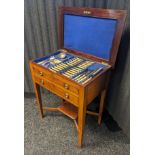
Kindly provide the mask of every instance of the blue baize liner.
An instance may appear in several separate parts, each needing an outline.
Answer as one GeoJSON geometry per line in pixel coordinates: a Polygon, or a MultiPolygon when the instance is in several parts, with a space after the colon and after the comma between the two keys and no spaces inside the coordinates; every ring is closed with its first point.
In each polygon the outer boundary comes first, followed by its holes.
{"type": "Polygon", "coordinates": [[[38,63],[45,60],[50,60],[48,59],[52,56],[58,55],[60,52],[61,51],[56,51],[58,52],[55,52],[47,56],[41,57],[43,58],[38,58],[34,60],[33,61],[33,62],[38,63]]]}
{"type": "MultiPolygon", "coordinates": [[[[57,65],[61,65],[61,63],[66,64],[67,66],[68,62],[76,60],[73,58],[80,58],[81,60],[80,62],[75,64],[76,65],[68,65],[68,67],[67,68],[63,68],[59,70],[59,69],[55,72],[62,74],[64,74],[65,75],[67,71],[73,68],[75,68],[76,71],[76,68],[82,69],[81,70],[73,75],[70,76],[70,79],[72,79],[78,82],[76,78],[76,77],[80,75],[81,76],[86,75],[88,79],[89,78],[93,78],[97,74],[104,69],[108,67],[108,66],[105,65],[100,63],[95,62],[91,64],[89,64],[91,65],[85,68],[79,67],[79,65],[85,63],[85,61],[89,62],[90,60],[83,58],[81,58],[77,56],[75,56],[69,53],[66,53],[66,57],[64,59],[60,58],[60,55],[58,55],[62,52],[61,51],[57,51],[47,56],[45,56],[41,58],[35,59],[33,62],[37,63],[42,66],[48,69],[50,69],[57,66],[57,65]],[[49,59],[51,58],[49,57],[54,57],[55,60],[60,60],[60,62],[56,64],[53,64],[49,61],[53,61],[49,59]]],[[[80,82],[81,84],[81,81],[80,82]]]]}
{"type": "Polygon", "coordinates": [[[100,68],[105,68],[106,66],[102,64],[95,63],[93,64],[86,69],[91,70],[96,70],[100,68]]]}
{"type": "Polygon", "coordinates": [[[84,53],[89,54],[108,60],[110,59],[110,52],[112,47],[113,41],[114,35],[115,37],[115,32],[117,25],[117,20],[115,19],[102,18],[86,16],[82,16],[70,14],[65,13],[64,18],[64,47],[67,48],[83,52],[84,53]]]}
{"type": "Polygon", "coordinates": [[[55,65],[53,65],[49,62],[44,63],[46,64],[40,64],[43,66],[47,68],[50,68],[54,66],[55,65]]]}
{"type": "MultiPolygon", "coordinates": [[[[76,57],[71,54],[66,54],[66,58],[64,59],[59,58],[59,54],[62,52],[58,51],[57,51],[51,54],[52,55],[45,56],[41,58],[35,59],[33,62],[39,63],[43,61],[48,61],[42,64],[41,65],[47,68],[51,68],[52,67],[56,65],[54,65],[49,62],[48,62],[50,58],[50,57],[54,56],[56,59],[61,60],[60,64],[62,62],[66,63],[64,62],[70,61],[68,60],[75,58],[73,57],[76,57]]],[[[95,70],[99,68],[105,68],[106,66],[102,64],[96,63],[93,64],[86,69],[89,70],[95,70]]],[[[84,69],[82,72],[85,71],[84,69]]]]}

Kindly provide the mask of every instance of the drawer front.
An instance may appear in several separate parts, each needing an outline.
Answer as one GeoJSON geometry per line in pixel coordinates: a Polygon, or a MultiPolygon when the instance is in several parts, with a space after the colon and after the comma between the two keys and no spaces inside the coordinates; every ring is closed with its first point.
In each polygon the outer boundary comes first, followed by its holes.
{"type": "Polygon", "coordinates": [[[34,76],[39,76],[37,77],[43,78],[48,80],[52,83],[61,87],[61,88],[71,92],[71,93],[76,94],[76,97],[79,93],[79,89],[78,86],[75,85],[75,84],[68,80],[66,80],[55,73],[53,73],[50,71],[48,71],[42,68],[37,66],[34,66],[32,67],[34,76]]]}
{"type": "Polygon", "coordinates": [[[48,81],[45,79],[38,76],[34,76],[34,78],[35,82],[42,86],[43,87],[49,90],[49,91],[53,88],[53,84],[52,84],[48,81]]]}
{"type": "Polygon", "coordinates": [[[59,77],[56,76],[58,75],[53,75],[53,80],[54,84],[56,84],[63,88],[64,89],[65,89],[73,93],[78,95],[79,93],[79,89],[74,85],[70,82],[69,81],[59,77]]]}
{"type": "Polygon", "coordinates": [[[52,73],[47,71],[44,69],[38,67],[34,67],[33,65],[33,71],[34,75],[36,75],[42,78],[42,77],[47,79],[52,80],[52,73]]]}
{"type": "Polygon", "coordinates": [[[75,96],[72,94],[66,91],[55,85],[53,85],[52,92],[53,92],[57,95],[61,97],[67,101],[72,103],[74,105],[78,107],[78,102],[79,98],[76,96],[75,96]]]}
{"type": "Polygon", "coordinates": [[[47,89],[57,95],[61,97],[69,102],[70,102],[76,106],[78,106],[78,100],[79,98],[71,93],[67,90],[66,91],[63,89],[61,89],[61,87],[54,84],[45,79],[38,76],[34,76],[34,78],[35,82],[39,84],[41,86],[47,89]]]}

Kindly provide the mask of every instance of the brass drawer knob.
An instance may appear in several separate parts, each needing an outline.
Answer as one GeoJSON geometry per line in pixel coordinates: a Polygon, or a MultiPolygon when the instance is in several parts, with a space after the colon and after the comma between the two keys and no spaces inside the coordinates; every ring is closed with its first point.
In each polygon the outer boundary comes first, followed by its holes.
{"type": "Polygon", "coordinates": [[[69,87],[69,85],[65,83],[64,86],[64,88],[68,89],[69,87]]]}
{"type": "Polygon", "coordinates": [[[39,72],[39,75],[42,76],[43,76],[43,72],[39,72]]]}
{"type": "Polygon", "coordinates": [[[65,93],[65,97],[68,98],[69,98],[69,94],[67,93],[65,93]]]}
{"type": "Polygon", "coordinates": [[[40,82],[43,86],[44,82],[42,79],[40,82]]]}

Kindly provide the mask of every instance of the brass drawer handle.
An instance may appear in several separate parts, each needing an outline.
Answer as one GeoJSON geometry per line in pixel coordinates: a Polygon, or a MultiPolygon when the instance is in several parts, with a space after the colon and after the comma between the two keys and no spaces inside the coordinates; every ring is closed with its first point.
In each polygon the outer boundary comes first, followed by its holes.
{"type": "Polygon", "coordinates": [[[42,79],[40,82],[43,86],[44,82],[42,79]]]}
{"type": "Polygon", "coordinates": [[[39,72],[39,75],[42,76],[43,76],[43,72],[39,72]]]}
{"type": "Polygon", "coordinates": [[[65,83],[64,86],[64,88],[68,89],[69,87],[69,85],[65,83]]]}
{"type": "Polygon", "coordinates": [[[65,93],[65,97],[68,98],[69,98],[69,94],[67,93],[65,93]]]}

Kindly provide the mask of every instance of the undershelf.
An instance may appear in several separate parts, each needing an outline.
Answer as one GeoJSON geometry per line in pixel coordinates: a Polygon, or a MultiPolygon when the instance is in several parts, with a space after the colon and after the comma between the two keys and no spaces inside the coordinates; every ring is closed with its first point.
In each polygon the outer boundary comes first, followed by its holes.
{"type": "Polygon", "coordinates": [[[77,119],[78,115],[78,111],[76,107],[66,102],[64,103],[62,103],[64,104],[60,106],[59,105],[58,110],[72,119],[75,119],[73,120],[77,119]]]}

